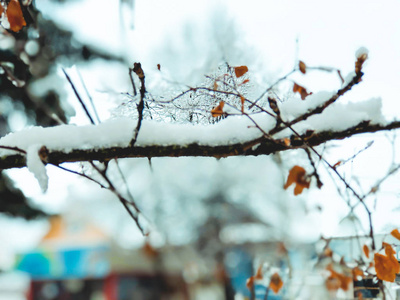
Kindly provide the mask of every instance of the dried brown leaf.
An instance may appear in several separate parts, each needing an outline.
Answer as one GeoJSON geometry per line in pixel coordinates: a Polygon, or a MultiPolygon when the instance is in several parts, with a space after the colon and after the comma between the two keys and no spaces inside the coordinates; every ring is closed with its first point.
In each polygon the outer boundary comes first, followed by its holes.
{"type": "Polygon", "coordinates": [[[312,92],[309,93],[305,88],[301,86],[296,83],[294,83],[293,90],[294,93],[298,92],[300,95],[302,100],[305,100],[306,97],[312,94],[312,92]]]}
{"type": "Polygon", "coordinates": [[[10,25],[10,29],[15,32],[17,32],[21,30],[25,25],[26,27],[26,22],[23,16],[23,14],[18,0],[11,0],[8,5],[7,8],[6,14],[10,25]]]}
{"type": "Polygon", "coordinates": [[[270,281],[269,288],[276,294],[278,293],[283,286],[283,280],[282,282],[281,278],[278,273],[275,273],[271,276],[270,281]]]}
{"type": "Polygon", "coordinates": [[[212,117],[219,117],[223,115],[224,114],[223,109],[225,102],[223,101],[221,101],[218,106],[217,106],[213,109],[211,111],[212,117]]]}
{"type": "Polygon", "coordinates": [[[239,67],[235,67],[234,69],[236,77],[238,78],[242,76],[246,73],[248,72],[248,67],[246,66],[237,66],[239,67]]]}
{"type": "Polygon", "coordinates": [[[395,229],[391,231],[391,235],[397,239],[400,240],[400,233],[398,229],[395,229]]]}
{"type": "Polygon", "coordinates": [[[306,65],[303,61],[299,61],[299,70],[304,74],[306,74],[306,65]]]}
{"type": "Polygon", "coordinates": [[[301,194],[304,188],[309,188],[310,184],[310,182],[306,175],[306,173],[305,169],[301,167],[296,165],[289,172],[289,173],[286,184],[284,185],[284,189],[286,189],[294,183],[295,184],[296,184],[294,191],[294,195],[298,195],[301,194]]]}

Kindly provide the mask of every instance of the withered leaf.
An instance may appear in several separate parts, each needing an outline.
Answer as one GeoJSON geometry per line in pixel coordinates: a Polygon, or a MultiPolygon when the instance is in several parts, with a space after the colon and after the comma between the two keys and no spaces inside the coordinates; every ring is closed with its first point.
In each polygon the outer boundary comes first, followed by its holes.
{"type": "Polygon", "coordinates": [[[143,253],[149,258],[151,259],[155,259],[159,254],[159,252],[147,241],[146,241],[142,249],[143,253]]]}
{"type": "Polygon", "coordinates": [[[307,178],[305,169],[297,165],[296,164],[289,172],[289,174],[285,186],[284,184],[284,189],[286,189],[294,183],[295,184],[296,184],[294,191],[294,195],[298,195],[301,194],[304,188],[309,188],[310,184],[310,180],[307,178]]]}
{"type": "Polygon", "coordinates": [[[246,66],[237,66],[239,67],[235,67],[234,69],[236,77],[238,78],[242,76],[246,73],[248,72],[248,67],[246,66]]]}
{"type": "Polygon", "coordinates": [[[364,279],[364,273],[360,268],[356,267],[355,266],[352,270],[353,278],[354,281],[359,281],[361,276],[362,279],[363,277],[364,279]]]}
{"type": "Polygon", "coordinates": [[[254,276],[251,276],[251,277],[247,279],[246,283],[246,287],[250,290],[253,288],[254,284],[254,276]]]}
{"type": "Polygon", "coordinates": [[[215,79],[213,86],[213,90],[217,90],[218,86],[218,84],[216,80],[215,79]]]}
{"type": "Polygon", "coordinates": [[[213,109],[211,111],[212,117],[219,117],[223,115],[224,114],[223,109],[225,102],[223,101],[221,101],[218,106],[217,106],[213,109]]]}
{"type": "Polygon", "coordinates": [[[368,246],[364,244],[363,247],[363,251],[366,257],[369,258],[369,255],[370,251],[368,246]]]}
{"type": "Polygon", "coordinates": [[[251,80],[248,79],[245,79],[241,84],[242,85],[247,83],[251,80]]]}
{"type": "Polygon", "coordinates": [[[258,268],[256,273],[254,277],[255,280],[259,280],[263,279],[262,266],[261,264],[258,268]]]}
{"type": "Polygon", "coordinates": [[[278,293],[283,286],[283,280],[282,282],[281,278],[278,273],[275,273],[271,276],[270,281],[269,288],[276,294],[278,293]]]}
{"type": "Polygon", "coordinates": [[[160,72],[161,69],[161,65],[159,64],[157,64],[157,68],[160,72]]]}
{"type": "Polygon", "coordinates": [[[391,231],[391,235],[397,239],[400,240],[400,233],[398,229],[395,229],[391,231]]]}
{"type": "Polygon", "coordinates": [[[309,93],[305,88],[301,86],[296,83],[294,83],[293,90],[294,93],[298,92],[300,95],[302,100],[305,100],[306,97],[312,94],[312,92],[309,93]]]}
{"type": "Polygon", "coordinates": [[[334,270],[331,264],[329,264],[326,269],[331,273],[326,282],[326,286],[328,290],[336,290],[339,288],[345,291],[347,291],[351,282],[353,281],[353,278],[337,272],[334,270]]]}
{"type": "Polygon", "coordinates": [[[395,252],[392,247],[392,246],[386,243],[382,243],[385,249],[385,256],[379,253],[375,253],[374,258],[376,274],[379,279],[390,282],[395,282],[396,274],[400,272],[400,266],[395,256],[395,252]]]}
{"type": "Polygon", "coordinates": [[[4,11],[4,8],[0,2],[0,18],[4,11]]]}
{"type": "Polygon", "coordinates": [[[299,70],[302,72],[300,73],[306,74],[306,65],[303,61],[299,61],[299,70]]]}
{"type": "Polygon", "coordinates": [[[244,107],[245,99],[242,95],[240,96],[241,102],[241,111],[243,114],[244,110],[244,107]]]}
{"type": "Polygon", "coordinates": [[[21,30],[25,25],[26,27],[26,22],[23,16],[23,14],[18,0],[11,0],[8,5],[7,8],[6,14],[10,25],[10,29],[15,32],[17,32],[21,30]]]}

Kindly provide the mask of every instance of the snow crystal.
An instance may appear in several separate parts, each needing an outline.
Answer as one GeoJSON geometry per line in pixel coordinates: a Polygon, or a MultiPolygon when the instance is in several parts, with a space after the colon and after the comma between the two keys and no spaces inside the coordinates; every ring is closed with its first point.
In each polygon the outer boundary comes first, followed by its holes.
{"type": "Polygon", "coordinates": [[[27,150],[27,154],[26,158],[28,170],[32,173],[33,173],[35,177],[38,181],[42,191],[44,192],[47,191],[48,185],[48,176],[46,170],[45,165],[42,161],[39,156],[39,150],[41,149],[42,145],[38,144],[34,144],[30,146],[29,146],[27,150]]]}

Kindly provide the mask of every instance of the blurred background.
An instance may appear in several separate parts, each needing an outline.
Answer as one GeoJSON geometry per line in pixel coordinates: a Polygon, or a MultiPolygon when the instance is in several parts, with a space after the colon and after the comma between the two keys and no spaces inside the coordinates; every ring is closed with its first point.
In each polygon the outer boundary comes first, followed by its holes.
{"type": "MultiPolygon", "coordinates": [[[[197,158],[120,159],[118,165],[110,164],[111,179],[124,195],[131,192],[144,215],[140,218],[151,234],[144,238],[135,224],[112,193],[85,179],[48,165],[49,189],[44,195],[33,176],[25,168],[2,171],[0,182],[0,299],[247,299],[281,299],[289,295],[295,299],[320,299],[327,296],[322,275],[314,272],[315,261],[324,244],[320,237],[364,235],[368,233],[368,219],[360,206],[350,211],[345,199],[337,193],[335,182],[323,168],[320,175],[325,187],[319,190],[314,186],[297,198],[283,187],[288,170],[295,164],[309,164],[305,153],[294,151],[265,157],[237,157],[225,159],[197,158]],[[278,271],[285,285],[278,294],[267,293],[270,275],[278,271]],[[246,285],[246,280],[256,273],[260,265],[264,275],[251,290],[246,285]]],[[[164,93],[166,84],[172,84],[176,90],[180,84],[198,85],[223,62],[249,67],[256,92],[292,70],[299,57],[310,66],[328,66],[340,69],[344,75],[353,70],[356,50],[363,45],[369,49],[370,58],[366,66],[363,82],[344,97],[343,101],[357,101],[382,96],[383,112],[388,119],[394,118],[398,109],[400,54],[400,23],[397,16],[400,6],[399,1],[336,1],[332,3],[317,1],[213,1],[65,0],[22,1],[22,9],[27,25],[19,32],[10,31],[3,17],[0,41],[0,135],[31,126],[54,126],[65,123],[80,125],[90,124],[62,71],[66,70],[86,102],[92,98],[100,121],[115,117],[133,115],[136,108],[127,93],[133,93],[128,71],[134,62],[141,62],[146,74],[147,87],[155,96],[164,93]],[[159,80],[157,64],[161,66],[167,80],[159,80]]],[[[373,141],[373,145],[342,168],[343,173],[365,190],[383,176],[396,159],[396,135],[376,134],[353,137],[342,142],[331,142],[323,153],[333,163],[353,156],[373,141]]],[[[400,225],[398,218],[398,177],[392,176],[382,187],[375,199],[367,200],[374,209],[373,219],[376,232],[385,233],[400,225]]],[[[311,72],[307,77],[292,77],[314,92],[337,89],[340,85],[336,74],[311,72]]],[[[340,239],[335,247],[350,258],[360,254],[340,239]]],[[[89,165],[83,164],[63,164],[69,168],[90,173],[89,165]]],[[[283,93],[289,93],[288,87],[282,85],[283,93]]]]}

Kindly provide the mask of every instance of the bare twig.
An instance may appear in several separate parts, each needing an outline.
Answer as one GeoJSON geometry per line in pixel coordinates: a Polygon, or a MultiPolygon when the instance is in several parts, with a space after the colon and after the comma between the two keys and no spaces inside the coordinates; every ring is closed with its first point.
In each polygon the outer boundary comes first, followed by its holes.
{"type": "Polygon", "coordinates": [[[86,114],[92,124],[96,124],[95,123],[87,108],[79,94],[76,88],[71,79],[64,69],[63,67],[62,70],[67,79],[71,86],[75,94],[75,95],[80,103],[86,114]]]}

